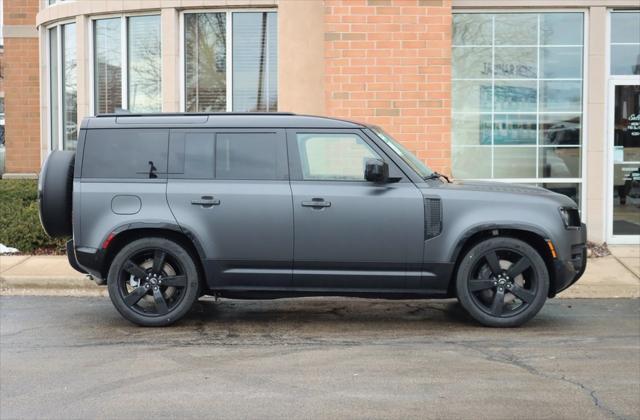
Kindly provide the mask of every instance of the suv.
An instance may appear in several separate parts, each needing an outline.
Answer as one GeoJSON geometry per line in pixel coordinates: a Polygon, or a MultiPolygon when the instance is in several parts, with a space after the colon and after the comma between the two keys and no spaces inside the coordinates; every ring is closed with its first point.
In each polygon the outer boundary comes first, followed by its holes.
{"type": "Polygon", "coordinates": [[[83,120],[76,152],[58,151],[51,153],[42,169],[39,186],[40,215],[43,227],[50,236],[74,236],[67,244],[68,261],[78,271],[90,274],[98,284],[107,284],[112,303],[126,319],[143,326],[166,326],[182,318],[201,295],[248,299],[327,295],[390,298],[457,298],[474,319],[487,326],[508,327],[522,325],[540,310],[546,299],[568,287],[582,275],[586,264],[586,226],[582,224],[575,201],[538,187],[485,182],[452,182],[431,170],[378,127],[335,119],[289,114],[160,114],[156,115],[104,115],[83,120]]]}

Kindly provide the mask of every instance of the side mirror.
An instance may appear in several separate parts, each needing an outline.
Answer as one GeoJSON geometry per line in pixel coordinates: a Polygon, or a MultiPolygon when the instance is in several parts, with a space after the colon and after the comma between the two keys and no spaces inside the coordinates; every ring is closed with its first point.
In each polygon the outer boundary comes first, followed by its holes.
{"type": "Polygon", "coordinates": [[[389,178],[389,168],[387,163],[379,159],[367,159],[365,166],[365,179],[368,181],[378,183],[386,183],[389,178]]]}

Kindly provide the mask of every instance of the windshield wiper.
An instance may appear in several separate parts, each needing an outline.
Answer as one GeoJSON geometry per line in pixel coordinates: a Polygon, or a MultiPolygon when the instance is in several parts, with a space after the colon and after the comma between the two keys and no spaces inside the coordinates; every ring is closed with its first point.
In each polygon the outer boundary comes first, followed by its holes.
{"type": "Polygon", "coordinates": [[[428,180],[435,179],[444,178],[448,183],[452,183],[452,182],[449,177],[443,174],[441,174],[437,172],[433,172],[429,175],[424,177],[424,180],[428,180]]]}

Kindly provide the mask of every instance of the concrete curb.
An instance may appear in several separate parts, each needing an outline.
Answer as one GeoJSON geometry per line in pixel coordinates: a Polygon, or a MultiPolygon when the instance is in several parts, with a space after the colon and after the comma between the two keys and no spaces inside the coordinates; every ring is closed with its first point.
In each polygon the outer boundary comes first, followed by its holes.
{"type": "Polygon", "coordinates": [[[96,290],[101,288],[92,281],[85,277],[53,276],[44,277],[24,276],[13,275],[15,276],[4,276],[0,277],[0,288],[5,289],[77,289],[96,290]]]}

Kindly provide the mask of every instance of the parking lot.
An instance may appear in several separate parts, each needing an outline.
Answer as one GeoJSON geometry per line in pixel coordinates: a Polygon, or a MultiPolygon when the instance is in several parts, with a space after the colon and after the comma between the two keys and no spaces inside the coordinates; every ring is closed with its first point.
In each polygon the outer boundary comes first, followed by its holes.
{"type": "Polygon", "coordinates": [[[634,418],[640,417],[640,301],[636,299],[569,299],[549,301],[540,314],[523,328],[506,330],[481,328],[471,321],[453,301],[384,301],[335,298],[312,298],[269,301],[201,301],[185,322],[167,329],[144,329],[127,324],[115,311],[106,297],[31,297],[3,296],[0,300],[0,414],[2,418],[149,418],[154,417],[287,418],[634,418]]]}

